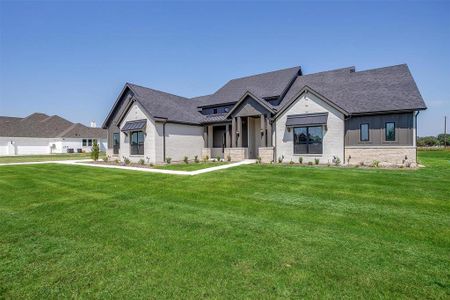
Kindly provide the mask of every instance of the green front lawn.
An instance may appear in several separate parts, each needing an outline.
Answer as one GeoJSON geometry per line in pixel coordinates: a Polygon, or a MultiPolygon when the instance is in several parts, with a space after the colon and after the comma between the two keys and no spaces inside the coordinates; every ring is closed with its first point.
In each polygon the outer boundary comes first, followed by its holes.
{"type": "Polygon", "coordinates": [[[0,163],[6,163],[27,162],[51,161],[58,160],[66,160],[85,159],[89,159],[90,157],[90,153],[67,153],[62,154],[58,154],[40,155],[35,155],[13,156],[0,156],[0,163]]]}
{"type": "Polygon", "coordinates": [[[181,163],[158,166],[154,168],[170,170],[189,171],[193,171],[208,168],[223,165],[228,163],[224,162],[201,162],[197,163],[193,162],[188,163],[190,164],[181,163]]]}
{"type": "Polygon", "coordinates": [[[450,152],[420,152],[420,159],[427,167],[415,171],[399,170],[300,167],[287,165],[248,165],[195,176],[179,176],[77,166],[53,165],[0,166],[0,298],[184,298],[420,298],[450,298],[450,152]]]}

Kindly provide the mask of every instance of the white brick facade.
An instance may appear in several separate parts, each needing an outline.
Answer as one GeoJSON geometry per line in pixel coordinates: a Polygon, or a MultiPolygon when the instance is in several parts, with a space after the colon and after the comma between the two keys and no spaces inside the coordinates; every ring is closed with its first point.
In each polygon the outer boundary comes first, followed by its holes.
{"type": "Polygon", "coordinates": [[[276,159],[284,155],[284,162],[292,160],[296,163],[301,155],[304,162],[314,161],[315,157],[319,159],[321,164],[333,161],[333,157],[339,157],[343,162],[344,150],[344,115],[311,93],[308,93],[301,96],[285,111],[276,119],[275,126],[275,147],[276,159]],[[321,113],[328,112],[328,118],[327,125],[323,131],[323,154],[301,154],[303,155],[294,154],[293,134],[293,129],[288,129],[286,126],[287,115],[315,113],[321,113]]]}

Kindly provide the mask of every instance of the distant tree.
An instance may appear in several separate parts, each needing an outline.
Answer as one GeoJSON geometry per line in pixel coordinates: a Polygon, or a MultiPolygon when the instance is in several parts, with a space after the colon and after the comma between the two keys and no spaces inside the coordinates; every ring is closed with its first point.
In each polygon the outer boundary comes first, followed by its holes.
{"type": "MultiPolygon", "coordinates": [[[[440,145],[444,146],[445,134],[441,133],[443,134],[439,134],[437,138],[439,142],[440,145]]],[[[450,134],[446,134],[446,145],[449,146],[450,144],[450,140],[449,142],[450,136],[450,134]]]]}
{"type": "Polygon", "coordinates": [[[420,147],[430,147],[435,146],[439,144],[439,142],[437,138],[433,136],[427,136],[425,137],[419,137],[417,140],[417,145],[420,147]]]}
{"type": "Polygon", "coordinates": [[[91,158],[95,161],[97,161],[99,157],[99,146],[97,142],[95,141],[93,144],[91,151],[91,158]]]}

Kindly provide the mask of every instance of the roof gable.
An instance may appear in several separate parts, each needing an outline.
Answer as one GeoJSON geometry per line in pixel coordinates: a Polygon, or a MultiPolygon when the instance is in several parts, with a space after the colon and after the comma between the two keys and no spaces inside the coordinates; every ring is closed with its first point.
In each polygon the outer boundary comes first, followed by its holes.
{"type": "Polygon", "coordinates": [[[273,113],[272,109],[264,100],[260,99],[251,92],[250,91],[246,91],[232,109],[228,113],[225,117],[226,118],[237,115],[242,116],[248,116],[257,115],[265,113],[273,113]]]}

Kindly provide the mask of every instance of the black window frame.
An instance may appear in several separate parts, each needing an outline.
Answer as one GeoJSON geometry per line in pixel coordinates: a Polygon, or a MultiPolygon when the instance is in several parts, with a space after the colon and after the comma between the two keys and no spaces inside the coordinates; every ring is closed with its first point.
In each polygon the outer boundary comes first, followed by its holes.
{"type": "Polygon", "coordinates": [[[217,114],[218,112],[218,108],[213,108],[213,114],[217,114]]]}
{"type": "Polygon", "coordinates": [[[92,140],[93,139],[89,139],[87,140],[88,142],[88,146],[91,147],[93,145],[92,140]]]}
{"type": "Polygon", "coordinates": [[[299,127],[293,127],[292,132],[293,130],[293,154],[296,155],[323,155],[323,140],[324,130],[323,126],[303,126],[299,127]],[[310,128],[320,128],[321,132],[321,140],[320,145],[321,143],[321,148],[320,153],[311,153],[310,149],[311,141],[309,132],[310,128]],[[296,147],[295,147],[297,144],[295,140],[295,129],[306,128],[307,139],[306,148],[306,152],[304,153],[297,153],[296,151],[296,147]]]}
{"type": "Polygon", "coordinates": [[[130,134],[130,155],[144,155],[144,154],[145,135],[143,131],[131,131],[130,134]],[[137,134],[137,142],[135,145],[133,142],[133,134],[137,134]],[[142,135],[142,142],[139,142],[139,133],[143,134],[142,135]]]}
{"type": "Polygon", "coordinates": [[[87,139],[82,139],[82,146],[85,147],[87,146],[87,139]]]}
{"type": "Polygon", "coordinates": [[[396,140],[396,123],[394,122],[385,122],[385,141],[388,142],[395,142],[396,140]],[[389,124],[393,124],[393,139],[388,139],[388,130],[387,125],[389,124]]]}
{"type": "Polygon", "coordinates": [[[362,142],[366,142],[370,141],[370,128],[369,123],[361,123],[360,126],[360,141],[362,142]],[[367,125],[367,139],[363,139],[362,132],[363,134],[362,127],[363,125],[367,125]]]}

